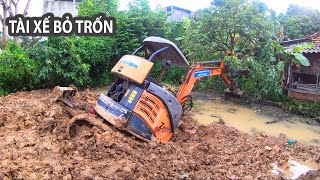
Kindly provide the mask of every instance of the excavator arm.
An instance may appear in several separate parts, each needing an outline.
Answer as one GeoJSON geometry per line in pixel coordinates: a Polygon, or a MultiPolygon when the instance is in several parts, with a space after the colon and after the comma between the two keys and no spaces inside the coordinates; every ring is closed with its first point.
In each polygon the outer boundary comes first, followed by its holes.
{"type": "Polygon", "coordinates": [[[180,102],[182,106],[184,106],[186,101],[190,98],[190,94],[196,82],[201,79],[205,77],[214,76],[220,76],[225,83],[226,83],[228,87],[225,91],[225,93],[230,93],[240,97],[244,94],[243,92],[238,90],[234,85],[233,81],[228,77],[225,71],[225,64],[224,60],[219,60],[215,61],[211,61],[197,62],[193,63],[191,67],[190,67],[184,80],[182,84],[181,85],[176,97],[179,102],[180,102]],[[214,65],[216,66],[211,66],[214,65]]]}

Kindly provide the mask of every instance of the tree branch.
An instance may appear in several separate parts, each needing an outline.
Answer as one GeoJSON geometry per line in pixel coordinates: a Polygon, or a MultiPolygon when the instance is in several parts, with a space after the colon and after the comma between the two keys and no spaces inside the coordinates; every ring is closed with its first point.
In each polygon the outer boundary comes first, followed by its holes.
{"type": "Polygon", "coordinates": [[[6,8],[9,13],[9,15],[13,17],[14,15],[12,11],[10,6],[9,6],[2,0],[0,0],[0,3],[6,8]]]}
{"type": "Polygon", "coordinates": [[[3,25],[5,24],[4,20],[1,14],[0,15],[0,20],[3,25]]]}
{"type": "Polygon", "coordinates": [[[23,16],[26,16],[28,14],[28,10],[30,5],[31,0],[28,0],[25,8],[23,14],[23,16]]]}
{"type": "Polygon", "coordinates": [[[10,0],[15,7],[17,7],[17,5],[19,1],[19,0],[16,2],[14,0],[10,0]]]}

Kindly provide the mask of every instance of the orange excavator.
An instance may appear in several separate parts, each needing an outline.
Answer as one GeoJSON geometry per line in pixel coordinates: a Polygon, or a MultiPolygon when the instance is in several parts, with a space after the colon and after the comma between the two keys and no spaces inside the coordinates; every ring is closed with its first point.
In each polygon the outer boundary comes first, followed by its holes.
{"type": "Polygon", "coordinates": [[[101,117],[105,123],[107,122],[117,127],[126,131],[140,139],[147,141],[156,138],[162,142],[167,142],[173,135],[178,126],[182,115],[192,108],[192,98],[190,94],[196,82],[204,77],[213,76],[220,76],[228,87],[224,93],[231,93],[237,96],[243,96],[243,92],[238,89],[233,81],[229,79],[226,73],[225,64],[224,60],[196,62],[190,66],[187,60],[178,47],[172,41],[157,37],[148,37],[143,41],[143,45],[130,55],[124,55],[110,71],[116,75],[115,80],[108,91],[101,93],[94,108],[95,113],[101,117]],[[172,66],[183,68],[188,68],[187,74],[178,91],[176,94],[162,87],[160,83],[163,76],[172,66]],[[149,75],[154,65],[154,61],[159,61],[162,65],[162,70],[156,80],[149,75]]]}

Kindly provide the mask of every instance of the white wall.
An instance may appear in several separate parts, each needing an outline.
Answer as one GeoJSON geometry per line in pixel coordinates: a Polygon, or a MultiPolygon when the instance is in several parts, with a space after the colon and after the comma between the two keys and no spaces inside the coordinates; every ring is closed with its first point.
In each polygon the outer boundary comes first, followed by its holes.
{"type": "Polygon", "coordinates": [[[77,8],[77,7],[79,4],[79,2],[75,2],[75,3],[71,1],[58,1],[48,0],[44,0],[43,7],[43,13],[47,13],[50,12],[54,14],[56,16],[62,17],[62,15],[66,13],[70,13],[74,16],[76,16],[78,11],[77,8]]]}
{"type": "MultiPolygon", "coordinates": [[[[32,17],[39,17],[48,12],[52,13],[56,16],[60,16],[60,17],[65,13],[71,13],[73,16],[77,14],[77,9],[78,8],[73,8],[73,2],[67,1],[63,1],[43,0],[31,0],[30,3],[28,12],[27,16],[32,17]]],[[[27,3],[27,0],[20,0],[19,2],[18,13],[21,14],[24,12],[25,7],[27,3]]],[[[0,5],[0,13],[3,14],[3,7],[4,6],[0,5]]],[[[1,22],[0,25],[0,32],[2,32],[3,26],[1,22]]],[[[78,6],[79,2],[76,2],[76,7],[78,6]]],[[[8,0],[9,3],[10,0],[8,0]]]]}

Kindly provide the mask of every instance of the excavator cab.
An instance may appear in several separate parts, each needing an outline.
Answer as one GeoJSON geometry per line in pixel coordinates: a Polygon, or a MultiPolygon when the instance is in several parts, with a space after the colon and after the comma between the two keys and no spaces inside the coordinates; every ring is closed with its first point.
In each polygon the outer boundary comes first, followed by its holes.
{"type": "Polygon", "coordinates": [[[168,141],[173,135],[177,127],[183,112],[190,108],[190,93],[196,81],[208,76],[218,75],[222,77],[230,88],[233,82],[225,75],[224,68],[224,60],[193,63],[190,67],[187,60],[178,47],[172,41],[157,37],[148,37],[143,41],[143,45],[130,55],[126,55],[121,58],[113,68],[111,72],[116,75],[116,79],[107,92],[101,93],[94,108],[95,112],[111,124],[130,133],[143,140],[148,141],[155,137],[162,142],[168,141]],[[176,95],[167,90],[159,85],[163,74],[172,66],[188,68],[187,74],[176,95]],[[149,76],[155,61],[161,61],[163,69],[159,76],[156,80],[149,76]],[[142,53],[144,57],[137,56],[142,53]],[[208,66],[213,64],[216,66],[208,66]]]}

